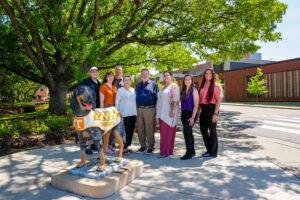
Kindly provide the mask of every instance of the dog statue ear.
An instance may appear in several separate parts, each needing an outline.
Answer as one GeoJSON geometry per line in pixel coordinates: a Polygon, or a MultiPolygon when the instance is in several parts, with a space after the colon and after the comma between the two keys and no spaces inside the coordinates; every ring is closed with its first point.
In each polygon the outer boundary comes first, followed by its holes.
{"type": "Polygon", "coordinates": [[[74,89],[70,102],[70,106],[73,112],[75,111],[77,104],[76,97],[76,93],[77,89],[78,88],[74,89]]]}

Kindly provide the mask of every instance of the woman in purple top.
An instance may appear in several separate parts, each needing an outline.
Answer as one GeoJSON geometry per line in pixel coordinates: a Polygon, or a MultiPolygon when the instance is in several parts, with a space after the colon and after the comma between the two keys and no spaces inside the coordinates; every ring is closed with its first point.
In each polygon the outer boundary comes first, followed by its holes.
{"type": "Polygon", "coordinates": [[[185,75],[183,81],[181,89],[181,119],[183,126],[183,131],[186,147],[186,154],[180,158],[182,159],[180,160],[184,160],[191,159],[195,154],[194,143],[193,130],[193,126],[195,122],[195,118],[198,110],[199,100],[198,90],[193,87],[194,84],[193,79],[191,75],[185,75]]]}

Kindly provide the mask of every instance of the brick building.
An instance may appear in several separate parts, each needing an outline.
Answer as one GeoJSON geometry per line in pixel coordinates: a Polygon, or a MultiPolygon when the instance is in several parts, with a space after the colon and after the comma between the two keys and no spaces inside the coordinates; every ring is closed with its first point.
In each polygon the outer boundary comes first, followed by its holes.
{"type": "Polygon", "coordinates": [[[32,100],[33,102],[46,101],[49,99],[49,89],[44,85],[42,85],[36,92],[33,97],[32,100]]]}
{"type": "MultiPolygon", "coordinates": [[[[225,101],[232,102],[247,102],[256,101],[255,96],[251,95],[247,92],[247,84],[250,77],[256,75],[258,66],[262,69],[264,79],[267,81],[266,85],[267,93],[259,97],[259,101],[272,102],[300,102],[300,58],[296,58],[294,59],[281,61],[264,64],[225,71],[218,73],[220,78],[224,83],[224,87],[225,101]]],[[[194,78],[197,88],[200,84],[202,79],[202,75],[200,76],[195,76],[194,78]]],[[[178,80],[179,84],[181,84],[182,80],[178,80]]]]}

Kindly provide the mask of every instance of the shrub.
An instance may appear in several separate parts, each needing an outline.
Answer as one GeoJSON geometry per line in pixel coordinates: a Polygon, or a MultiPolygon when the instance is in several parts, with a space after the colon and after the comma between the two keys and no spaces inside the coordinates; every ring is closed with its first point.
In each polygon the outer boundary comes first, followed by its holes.
{"type": "Polygon", "coordinates": [[[63,116],[51,115],[53,116],[48,116],[47,122],[46,122],[48,127],[52,130],[55,131],[59,131],[66,130],[71,124],[72,126],[72,120],[67,116],[63,116]]]}
{"type": "Polygon", "coordinates": [[[0,123],[0,136],[1,138],[6,137],[11,137],[16,136],[18,137],[20,135],[18,131],[18,126],[14,125],[11,121],[5,121],[0,123]]]}

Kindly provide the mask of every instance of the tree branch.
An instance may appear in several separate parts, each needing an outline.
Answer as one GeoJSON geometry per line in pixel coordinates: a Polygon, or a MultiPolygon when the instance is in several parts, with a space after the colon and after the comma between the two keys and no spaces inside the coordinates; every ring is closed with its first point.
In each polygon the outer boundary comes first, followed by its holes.
{"type": "Polygon", "coordinates": [[[67,31],[69,26],[71,23],[72,22],[74,13],[76,8],[79,1],[80,0],[76,0],[75,3],[74,3],[70,13],[70,15],[67,22],[65,26],[65,32],[63,33],[63,37],[64,37],[67,31]]]}
{"type": "MultiPolygon", "coordinates": [[[[32,72],[27,70],[25,70],[24,66],[21,66],[13,60],[10,60],[10,65],[0,64],[0,68],[1,67],[8,69],[8,70],[13,72],[19,75],[24,78],[32,81],[38,83],[44,84],[46,82],[43,79],[43,78],[32,72]]],[[[1,55],[3,55],[7,58],[4,54],[1,55]]]]}
{"type": "MultiPolygon", "coordinates": [[[[35,33],[33,29],[31,30],[30,31],[32,35],[33,41],[36,47],[36,52],[33,50],[29,42],[26,37],[22,31],[22,29],[19,20],[17,19],[13,9],[8,3],[6,0],[0,0],[0,3],[8,15],[16,32],[16,34],[24,46],[26,51],[26,54],[40,70],[45,77],[47,77],[47,84],[51,85],[55,85],[54,84],[53,78],[51,74],[47,69],[47,67],[43,59],[43,55],[50,66],[51,62],[48,57],[41,47],[41,41],[38,39],[39,37],[37,33],[35,33]]],[[[16,3],[22,17],[28,27],[30,29],[32,28],[31,23],[27,24],[29,22],[29,18],[26,19],[25,14],[26,16],[26,11],[24,14],[24,9],[19,3],[17,0],[14,0],[16,3]]]]}
{"type": "MultiPolygon", "coordinates": [[[[56,50],[58,50],[59,49],[57,43],[56,39],[53,33],[52,25],[49,20],[48,15],[47,17],[46,12],[42,12],[43,17],[46,25],[48,29],[49,34],[51,39],[51,40],[50,44],[51,42],[56,50]]],[[[38,0],[38,4],[41,8],[42,10],[44,7],[42,3],[41,0],[38,0]]]]}
{"type": "MultiPolygon", "coordinates": [[[[150,18],[152,14],[153,14],[155,10],[158,6],[159,5],[158,1],[154,4],[153,4],[149,11],[143,16],[140,20],[130,27],[126,28],[128,29],[125,28],[125,32],[128,34],[129,33],[133,30],[137,28],[143,21],[145,21],[150,18]]],[[[163,6],[159,7],[162,8],[162,7],[163,6]]]]}
{"type": "Polygon", "coordinates": [[[29,20],[29,18],[28,14],[24,8],[23,7],[18,0],[13,0],[14,2],[14,3],[19,11],[23,20],[29,29],[33,42],[37,50],[37,55],[40,62],[42,61],[42,53],[41,41],[40,37],[37,32],[33,27],[29,20]]]}
{"type": "Polygon", "coordinates": [[[118,13],[120,10],[123,4],[124,0],[119,0],[118,4],[115,6],[113,10],[112,10],[108,13],[104,15],[100,16],[99,15],[99,20],[103,20],[108,18],[118,13]]]}
{"type": "Polygon", "coordinates": [[[5,0],[0,0],[0,4],[1,4],[5,11],[8,15],[15,29],[16,34],[24,46],[26,51],[26,55],[33,61],[36,66],[40,66],[39,62],[38,61],[37,56],[33,49],[32,49],[30,44],[23,32],[20,24],[16,17],[12,8],[5,0]]]}
{"type": "Polygon", "coordinates": [[[90,36],[93,37],[95,36],[99,22],[100,10],[100,0],[95,0],[94,8],[94,12],[93,21],[90,33],[90,36]]]}
{"type": "MultiPolygon", "coordinates": [[[[44,50],[40,36],[37,30],[35,29],[34,28],[30,22],[29,19],[30,18],[27,12],[18,0],[14,0],[14,2],[21,15],[22,18],[29,29],[30,32],[32,37],[33,43],[36,48],[37,57],[41,65],[40,64],[41,68],[40,69],[43,74],[45,74],[47,73],[47,69],[46,68],[51,66],[52,64],[52,63],[47,54],[44,50]]],[[[51,75],[52,74],[48,73],[48,76],[51,77],[51,75]]]]}
{"type": "Polygon", "coordinates": [[[81,21],[81,19],[84,13],[86,7],[87,1],[88,0],[83,0],[78,14],[77,21],[81,21]]]}

